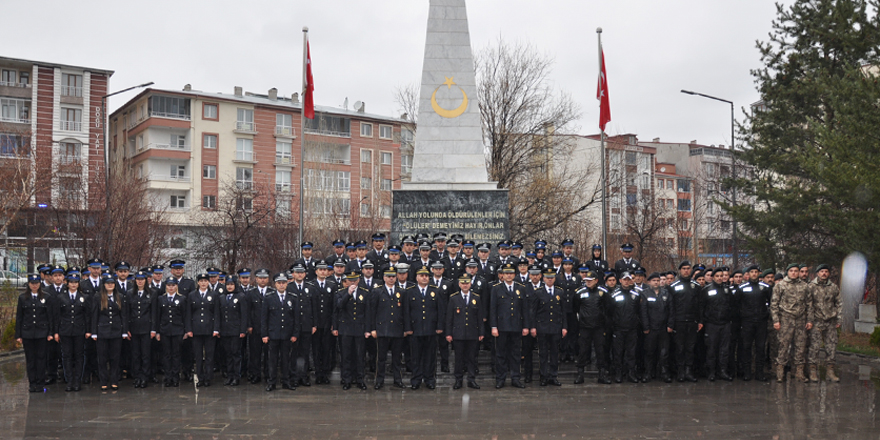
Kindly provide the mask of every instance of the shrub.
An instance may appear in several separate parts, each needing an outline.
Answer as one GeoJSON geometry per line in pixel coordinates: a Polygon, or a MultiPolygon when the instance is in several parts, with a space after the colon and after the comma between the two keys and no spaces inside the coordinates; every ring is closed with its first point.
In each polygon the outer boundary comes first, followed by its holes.
{"type": "Polygon", "coordinates": [[[15,319],[13,318],[6,322],[6,324],[2,330],[2,335],[0,335],[0,350],[5,351],[9,351],[14,350],[18,348],[18,343],[15,339],[15,319]]]}
{"type": "Polygon", "coordinates": [[[869,341],[870,345],[876,347],[880,347],[880,327],[875,327],[873,332],[870,337],[869,341]]]}

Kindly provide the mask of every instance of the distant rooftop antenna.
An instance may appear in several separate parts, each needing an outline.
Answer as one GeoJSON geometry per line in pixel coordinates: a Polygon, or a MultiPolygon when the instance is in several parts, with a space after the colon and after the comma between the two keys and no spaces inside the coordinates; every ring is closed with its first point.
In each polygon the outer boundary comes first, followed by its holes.
{"type": "Polygon", "coordinates": [[[345,110],[348,110],[348,105],[349,101],[347,96],[344,101],[344,102],[343,106],[345,110]]]}

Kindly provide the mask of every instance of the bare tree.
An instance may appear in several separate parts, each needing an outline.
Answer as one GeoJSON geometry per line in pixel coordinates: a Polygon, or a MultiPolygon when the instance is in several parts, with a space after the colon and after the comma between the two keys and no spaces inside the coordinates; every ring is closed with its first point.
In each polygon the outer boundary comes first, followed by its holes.
{"type": "Polygon", "coordinates": [[[37,193],[48,189],[45,179],[36,179],[32,167],[32,151],[30,135],[30,130],[18,128],[18,124],[0,123],[0,167],[0,235],[6,235],[9,227],[16,219],[20,212],[33,204],[34,197],[37,193]]]}

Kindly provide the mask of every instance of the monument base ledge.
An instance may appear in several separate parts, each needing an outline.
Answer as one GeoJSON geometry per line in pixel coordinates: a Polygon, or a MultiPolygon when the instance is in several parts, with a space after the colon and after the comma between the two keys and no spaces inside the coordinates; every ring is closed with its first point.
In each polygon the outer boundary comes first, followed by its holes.
{"type": "Polygon", "coordinates": [[[461,182],[402,182],[400,190],[428,191],[437,190],[435,191],[450,190],[466,191],[470,190],[475,191],[498,190],[498,183],[496,182],[469,183],[461,182]]]}

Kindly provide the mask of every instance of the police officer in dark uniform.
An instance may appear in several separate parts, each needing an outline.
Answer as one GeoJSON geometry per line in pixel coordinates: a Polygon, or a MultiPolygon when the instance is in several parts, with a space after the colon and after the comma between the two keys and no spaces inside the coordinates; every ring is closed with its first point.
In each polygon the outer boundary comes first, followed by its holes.
{"type": "MultiPolygon", "coordinates": [[[[548,270],[543,273],[544,286],[536,290],[531,300],[531,311],[532,315],[530,320],[532,324],[531,332],[532,336],[537,338],[539,349],[541,386],[553,385],[562,386],[558,379],[559,351],[559,341],[567,336],[567,319],[565,293],[562,289],[553,286],[557,277],[556,271],[548,270]]],[[[524,387],[520,384],[513,383],[514,386],[524,387]]]]}
{"type": "Polygon", "coordinates": [[[427,268],[423,267],[416,273],[416,285],[407,289],[406,293],[407,311],[408,318],[405,328],[410,335],[411,349],[413,360],[413,371],[411,379],[411,388],[416,391],[423,382],[430,389],[434,389],[436,385],[436,367],[438,335],[443,336],[444,330],[447,298],[438,291],[437,287],[429,284],[430,273],[427,268]]]}
{"type": "Polygon", "coordinates": [[[740,368],[743,372],[743,381],[751,380],[752,362],[752,352],[753,346],[755,351],[755,379],[761,381],[767,381],[764,371],[765,351],[772,288],[769,285],[760,280],[761,271],[757,264],[747,267],[746,274],[748,279],[737,287],[739,293],[735,296],[737,301],[734,306],[739,312],[741,323],[742,351],[740,356],[741,364],[740,368]]]}
{"type": "Polygon", "coordinates": [[[577,369],[577,376],[574,383],[579,384],[584,382],[584,371],[586,364],[590,363],[591,353],[595,352],[596,356],[598,373],[598,383],[610,385],[611,381],[608,377],[608,367],[606,363],[605,347],[606,313],[608,308],[606,304],[609,294],[606,287],[599,285],[599,276],[593,269],[584,273],[584,286],[575,292],[572,299],[572,308],[576,312],[579,326],[579,351],[576,365],[577,369]]]}
{"type": "Polygon", "coordinates": [[[672,382],[668,367],[669,335],[673,330],[668,324],[670,314],[674,314],[672,307],[670,295],[667,289],[661,286],[660,273],[654,272],[647,277],[648,283],[648,288],[642,291],[641,306],[641,318],[643,330],[645,337],[644,345],[645,353],[645,370],[642,380],[643,384],[648,382],[653,378],[659,366],[659,375],[666,384],[672,382]]]}
{"type": "Polygon", "coordinates": [[[342,239],[335,239],[332,243],[334,253],[329,257],[324,259],[327,265],[331,267],[338,261],[347,262],[348,259],[345,253],[345,248],[346,242],[342,239]]]}
{"type": "Polygon", "coordinates": [[[247,298],[249,315],[248,324],[248,343],[249,347],[248,358],[248,379],[253,384],[261,383],[262,378],[267,378],[267,370],[268,344],[263,343],[262,322],[262,305],[266,296],[273,292],[274,288],[269,286],[269,272],[265,269],[259,269],[255,273],[256,287],[249,292],[247,298]]]}
{"type": "Polygon", "coordinates": [[[401,357],[405,334],[405,323],[408,318],[407,307],[404,306],[404,293],[397,288],[397,270],[389,269],[383,273],[384,285],[376,288],[371,292],[368,309],[369,325],[372,338],[376,339],[378,348],[375,384],[374,388],[379,391],[384,385],[387,353],[391,350],[391,364],[395,387],[403,388],[401,357]]]}
{"type": "Polygon", "coordinates": [[[433,235],[433,242],[437,249],[431,251],[430,257],[432,260],[437,261],[441,260],[445,257],[447,253],[446,249],[447,235],[445,232],[438,232],[433,235]]]}
{"type": "Polygon", "coordinates": [[[636,371],[635,355],[640,319],[640,293],[634,286],[632,275],[628,272],[622,272],[621,277],[621,283],[612,293],[610,298],[607,302],[609,309],[608,315],[611,321],[613,329],[613,353],[615,368],[615,383],[621,383],[625,374],[631,383],[639,383],[636,371]]]}
{"type": "Polygon", "coordinates": [[[55,310],[58,324],[57,332],[60,337],[61,352],[64,374],[67,385],[65,391],[80,391],[82,374],[84,365],[84,353],[85,339],[90,337],[90,314],[89,303],[86,297],[79,289],[80,277],[74,273],[67,276],[67,292],[57,298],[55,310]]]}
{"type": "MultiPolygon", "coordinates": [[[[67,293],[67,287],[65,281],[65,271],[63,267],[59,265],[45,265],[43,271],[46,275],[43,286],[43,290],[46,297],[55,300],[59,298],[67,293]]],[[[53,384],[58,380],[58,373],[61,363],[60,346],[58,342],[54,340],[47,342],[47,374],[46,385],[53,384]]]]}
{"type": "Polygon", "coordinates": [[[128,338],[128,328],[124,302],[112,276],[108,274],[102,276],[102,288],[92,306],[91,329],[91,337],[97,341],[98,374],[102,390],[106,391],[109,385],[114,391],[118,389],[122,340],[128,338]]]}
{"type": "MultiPolygon", "coordinates": [[[[522,337],[521,358],[521,366],[523,378],[523,382],[530,383],[532,379],[534,367],[533,362],[533,352],[536,345],[536,337],[530,334],[522,337]]],[[[532,300],[535,296],[537,291],[543,288],[542,268],[538,264],[534,264],[528,267],[528,275],[529,279],[524,284],[525,302],[531,306],[532,300]]]]}
{"type": "Polygon", "coordinates": [[[625,243],[620,247],[623,257],[614,264],[614,270],[618,273],[622,273],[626,271],[632,274],[640,265],[639,261],[633,258],[632,255],[634,247],[631,243],[625,243]]]}
{"type": "Polygon", "coordinates": [[[298,309],[299,313],[297,320],[299,328],[295,333],[297,340],[293,347],[293,365],[291,369],[291,379],[296,385],[311,386],[307,364],[311,350],[312,335],[318,330],[315,321],[315,306],[317,290],[312,283],[305,281],[308,269],[303,263],[299,262],[290,267],[293,273],[293,281],[287,284],[287,292],[293,294],[299,301],[298,309]]]}
{"type": "Polygon", "coordinates": [[[608,261],[602,258],[602,246],[598,244],[593,244],[591,250],[591,257],[586,263],[589,267],[589,268],[595,272],[596,276],[601,277],[605,272],[609,270],[609,266],[608,261]]]}
{"type": "Polygon", "coordinates": [[[682,382],[686,381],[696,382],[697,378],[693,374],[694,352],[697,336],[702,327],[698,322],[700,317],[699,302],[699,292],[701,287],[691,279],[691,273],[692,267],[689,261],[685,260],[678,265],[679,278],[668,287],[672,301],[670,310],[675,312],[670,314],[668,327],[674,330],[673,343],[674,341],[677,381],[682,382]]]}
{"type": "MultiPolygon", "coordinates": [[[[453,284],[452,280],[448,279],[445,275],[446,266],[440,261],[434,261],[431,265],[432,276],[429,281],[429,284],[436,287],[438,293],[444,296],[444,300],[448,301],[449,296],[456,290],[453,284]]],[[[438,335],[438,344],[440,355],[440,363],[441,371],[445,373],[449,373],[449,351],[450,347],[444,335],[438,335]]]]}
{"type": "Polygon", "coordinates": [[[340,338],[342,365],[341,376],[344,390],[350,389],[353,382],[362,390],[366,389],[364,382],[364,366],[365,342],[371,335],[368,329],[368,304],[370,292],[359,285],[359,273],[352,271],[346,275],[346,280],[336,296],[337,318],[335,326],[335,334],[340,338]]]}
{"type": "Polygon", "coordinates": [[[129,290],[125,298],[131,342],[131,374],[134,379],[134,387],[139,388],[146,388],[147,383],[152,376],[151,367],[151,343],[155,336],[153,321],[155,319],[157,294],[148,285],[148,274],[144,271],[139,271],[134,274],[135,281],[133,289],[129,290]]]}
{"type": "Polygon", "coordinates": [[[247,307],[248,303],[245,296],[237,282],[237,276],[229,276],[225,282],[226,288],[224,294],[219,296],[220,322],[220,332],[221,342],[226,354],[226,362],[225,366],[226,378],[224,385],[231,386],[236,386],[240,383],[242,367],[242,355],[241,346],[247,334],[248,321],[249,315],[247,307]]]}
{"type": "Polygon", "coordinates": [[[40,274],[33,274],[28,276],[28,289],[19,296],[16,309],[15,338],[24,348],[30,392],[44,391],[46,376],[46,363],[47,345],[50,340],[54,340],[56,326],[54,320],[56,314],[52,312],[53,300],[43,293],[40,274]]]}
{"type": "Polygon", "coordinates": [[[193,340],[192,345],[198,382],[197,386],[210,387],[214,372],[213,365],[216,340],[220,335],[220,312],[217,294],[209,289],[209,274],[201,273],[197,276],[198,288],[189,294],[187,300],[187,317],[186,324],[187,336],[193,340]]]}
{"type": "Polygon", "coordinates": [[[280,273],[274,277],[275,289],[263,299],[261,314],[261,331],[263,344],[268,344],[268,383],[265,391],[274,391],[280,375],[283,389],[296,390],[296,384],[290,379],[296,376],[291,373],[290,359],[292,344],[296,342],[299,329],[299,301],[295,294],[286,292],[288,281],[286,274],[280,273]],[[280,360],[281,368],[280,373],[278,366],[280,360]]]}
{"type": "Polygon", "coordinates": [[[492,245],[488,243],[482,243],[477,246],[477,253],[478,271],[486,281],[493,282],[496,278],[497,263],[494,260],[490,259],[490,253],[492,245]]]}
{"type": "Polygon", "coordinates": [[[469,388],[477,389],[481,387],[476,383],[477,365],[477,356],[480,342],[484,338],[483,327],[483,314],[484,308],[480,302],[480,296],[470,291],[471,277],[465,274],[459,280],[459,291],[451,296],[446,309],[445,318],[446,340],[453,345],[455,353],[455,381],[453,389],[461,389],[465,368],[467,368],[468,376],[467,384],[469,388]]]}
{"type": "Polygon", "coordinates": [[[388,263],[389,259],[388,251],[385,248],[386,237],[384,233],[375,233],[371,238],[372,249],[366,254],[366,258],[373,262],[374,266],[379,267],[383,267],[388,263]]]}
{"type": "Polygon", "coordinates": [[[421,241],[418,246],[419,255],[415,260],[410,263],[410,279],[416,279],[416,273],[423,267],[430,271],[433,262],[430,257],[431,247],[429,243],[425,241],[421,241]]]}
{"type": "MultiPolygon", "coordinates": [[[[371,293],[373,289],[381,284],[379,278],[375,276],[376,268],[372,261],[366,259],[362,264],[360,276],[359,287],[365,290],[366,292],[371,293]]],[[[375,338],[369,338],[364,342],[366,355],[366,363],[371,373],[375,373],[377,350],[377,343],[375,338]]]]}
{"type": "Polygon", "coordinates": [[[330,383],[331,360],[335,353],[335,345],[336,339],[332,334],[333,314],[335,306],[335,295],[339,287],[333,280],[329,278],[330,268],[325,260],[319,260],[316,266],[316,278],[313,283],[314,288],[312,305],[316,331],[312,336],[312,355],[314,360],[315,382],[318,385],[330,383]]]}
{"type": "Polygon", "coordinates": [[[513,281],[515,271],[512,263],[501,265],[500,274],[502,281],[492,288],[491,293],[489,320],[492,334],[495,338],[496,354],[496,388],[502,388],[509,373],[512,385],[519,388],[523,387],[520,381],[519,360],[521,353],[521,337],[529,333],[530,323],[528,307],[523,301],[525,287],[513,281]]]}
{"type": "Polygon", "coordinates": [[[723,269],[718,269],[707,271],[706,277],[711,276],[711,280],[700,292],[700,318],[698,322],[705,327],[706,349],[706,364],[709,381],[715,381],[717,372],[717,377],[723,380],[731,381],[734,379],[727,373],[730,340],[731,312],[733,300],[727,285],[723,283],[723,269]]]}
{"type": "Polygon", "coordinates": [[[563,253],[563,259],[568,258],[573,262],[573,266],[576,268],[580,266],[580,261],[578,257],[574,253],[574,249],[575,241],[571,238],[564,238],[561,244],[563,253]]]}
{"type": "MultiPolygon", "coordinates": [[[[171,275],[178,283],[177,292],[187,299],[189,294],[196,289],[196,284],[194,280],[185,276],[185,261],[180,259],[170,260],[169,265],[171,275]]],[[[193,382],[193,376],[192,372],[194,361],[192,343],[193,339],[188,337],[184,339],[181,345],[181,369],[185,379],[189,382],[193,382]]]]}
{"type": "Polygon", "coordinates": [[[316,276],[316,268],[317,260],[313,256],[313,242],[306,241],[301,244],[301,249],[302,257],[296,260],[289,268],[291,270],[298,265],[302,265],[306,270],[305,279],[309,281],[314,280],[316,276]]]}
{"type": "Polygon", "coordinates": [[[177,387],[179,383],[179,378],[181,366],[182,340],[187,338],[185,321],[187,320],[187,302],[185,297],[178,293],[178,280],[170,276],[165,282],[166,293],[157,299],[157,318],[154,322],[154,328],[156,332],[156,339],[160,341],[162,347],[164,382],[165,387],[177,387]]]}

